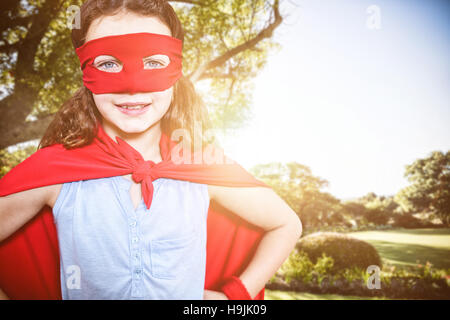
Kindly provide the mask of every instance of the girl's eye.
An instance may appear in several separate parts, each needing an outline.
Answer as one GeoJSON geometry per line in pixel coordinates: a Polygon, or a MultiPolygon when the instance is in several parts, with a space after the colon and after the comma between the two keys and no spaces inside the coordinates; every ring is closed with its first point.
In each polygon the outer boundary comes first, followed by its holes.
{"type": "Polygon", "coordinates": [[[102,70],[113,72],[118,72],[116,71],[120,70],[120,66],[116,63],[112,61],[107,61],[102,63],[100,63],[97,67],[100,69],[104,69],[102,70]]]}
{"type": "Polygon", "coordinates": [[[144,68],[147,69],[160,68],[164,68],[165,66],[166,65],[158,61],[154,60],[148,60],[150,61],[146,61],[145,64],[144,68]]]}

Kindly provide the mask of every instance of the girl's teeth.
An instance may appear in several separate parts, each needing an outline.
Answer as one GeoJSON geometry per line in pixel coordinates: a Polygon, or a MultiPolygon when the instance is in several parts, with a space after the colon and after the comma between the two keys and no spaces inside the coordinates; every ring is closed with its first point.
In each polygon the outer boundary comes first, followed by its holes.
{"type": "Polygon", "coordinates": [[[137,105],[139,106],[134,106],[132,107],[128,106],[128,107],[126,106],[122,106],[123,108],[128,109],[134,110],[137,109],[141,109],[145,106],[143,105],[137,105]]]}

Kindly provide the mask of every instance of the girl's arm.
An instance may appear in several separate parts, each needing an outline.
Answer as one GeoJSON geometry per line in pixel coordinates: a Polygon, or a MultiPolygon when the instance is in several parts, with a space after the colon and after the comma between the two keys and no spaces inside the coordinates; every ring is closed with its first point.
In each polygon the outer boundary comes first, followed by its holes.
{"type": "Polygon", "coordinates": [[[6,239],[31,219],[46,205],[53,206],[61,189],[62,184],[56,184],[58,185],[53,185],[36,188],[8,195],[9,196],[0,197],[0,242],[6,239]]]}
{"type": "MultiPolygon", "coordinates": [[[[302,233],[302,225],[300,220],[296,214],[272,189],[264,187],[228,187],[208,185],[208,191],[211,199],[238,215],[250,223],[263,228],[266,232],[261,240],[253,258],[239,278],[245,286],[252,298],[256,296],[265,285],[268,280],[273,276],[294,248],[297,241],[302,233]]],[[[205,298],[219,299],[220,293],[207,291],[205,294],[205,298]]]]}

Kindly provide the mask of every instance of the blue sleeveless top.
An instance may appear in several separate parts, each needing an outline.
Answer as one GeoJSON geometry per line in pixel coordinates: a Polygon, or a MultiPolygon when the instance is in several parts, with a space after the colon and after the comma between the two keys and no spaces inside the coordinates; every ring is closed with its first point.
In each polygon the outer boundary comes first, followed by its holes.
{"type": "Polygon", "coordinates": [[[206,233],[209,198],[207,185],[186,181],[162,178],[153,181],[154,191],[151,206],[148,211],[142,198],[138,207],[134,209],[129,190],[133,182],[121,176],[111,177],[64,183],[53,209],[59,244],[61,289],[62,299],[203,299],[206,264],[206,233]]]}

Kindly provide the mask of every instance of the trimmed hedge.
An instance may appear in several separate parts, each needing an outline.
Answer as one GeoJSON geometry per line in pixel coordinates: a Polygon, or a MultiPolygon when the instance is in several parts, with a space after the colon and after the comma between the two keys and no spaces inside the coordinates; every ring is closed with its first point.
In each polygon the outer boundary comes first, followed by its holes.
{"type": "Polygon", "coordinates": [[[306,236],[302,238],[297,242],[296,247],[297,251],[304,251],[313,263],[316,263],[319,258],[321,258],[324,252],[326,256],[333,257],[334,263],[331,272],[335,273],[348,268],[357,267],[361,269],[366,270],[369,265],[377,265],[382,270],[382,264],[380,256],[374,247],[370,244],[362,240],[357,239],[348,235],[334,232],[318,232],[306,236]]]}

